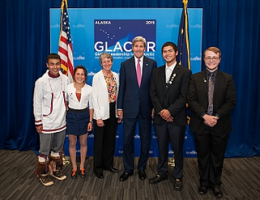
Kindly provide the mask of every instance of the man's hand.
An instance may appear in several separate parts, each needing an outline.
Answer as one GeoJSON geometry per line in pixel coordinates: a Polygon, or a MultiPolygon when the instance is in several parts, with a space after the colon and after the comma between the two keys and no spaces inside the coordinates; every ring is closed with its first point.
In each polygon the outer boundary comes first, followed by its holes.
{"type": "Polygon", "coordinates": [[[207,126],[214,127],[217,123],[218,117],[205,114],[203,117],[204,121],[204,122],[207,126]]]}
{"type": "Polygon", "coordinates": [[[160,116],[165,120],[168,122],[173,122],[174,118],[170,115],[172,114],[166,109],[164,109],[160,112],[160,116]]]}
{"type": "Polygon", "coordinates": [[[151,115],[151,116],[153,120],[154,116],[155,111],[153,107],[151,115]]]}
{"type": "Polygon", "coordinates": [[[117,114],[119,118],[118,119],[118,123],[121,123],[123,119],[123,110],[117,110],[117,114]]]}
{"type": "Polygon", "coordinates": [[[42,134],[43,126],[44,125],[38,125],[37,124],[36,129],[39,134],[42,134]]]}

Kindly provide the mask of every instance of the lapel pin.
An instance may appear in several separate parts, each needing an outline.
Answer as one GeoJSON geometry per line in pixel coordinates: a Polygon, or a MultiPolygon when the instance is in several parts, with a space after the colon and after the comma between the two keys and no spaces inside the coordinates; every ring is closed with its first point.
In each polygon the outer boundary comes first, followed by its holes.
{"type": "Polygon", "coordinates": [[[169,80],[169,84],[172,84],[173,81],[176,76],[176,74],[175,72],[172,76],[170,82],[169,80]]]}

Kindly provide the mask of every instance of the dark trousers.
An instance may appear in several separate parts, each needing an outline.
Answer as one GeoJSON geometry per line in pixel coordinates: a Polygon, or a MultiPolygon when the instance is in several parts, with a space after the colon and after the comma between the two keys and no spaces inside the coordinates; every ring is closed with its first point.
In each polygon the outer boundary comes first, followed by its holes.
{"type": "Polygon", "coordinates": [[[117,129],[117,119],[115,116],[115,103],[110,103],[110,118],[106,120],[103,120],[105,125],[102,127],[97,126],[96,120],[94,120],[94,171],[98,173],[102,173],[104,169],[109,169],[113,167],[113,160],[115,148],[115,137],[117,129]]]}
{"type": "Polygon", "coordinates": [[[200,180],[200,184],[203,185],[208,186],[213,185],[211,186],[216,186],[221,184],[221,177],[222,171],[225,152],[228,139],[228,134],[216,134],[212,128],[206,128],[203,133],[194,133],[195,144],[197,152],[199,170],[200,180]]]}
{"type": "Polygon", "coordinates": [[[169,141],[174,152],[175,162],[175,166],[173,170],[173,177],[177,179],[178,179],[182,178],[183,174],[183,146],[185,134],[185,126],[176,126],[169,123],[165,121],[163,124],[154,124],[158,142],[159,152],[158,166],[157,168],[158,174],[162,177],[168,176],[168,161],[169,141]]]}
{"type": "Polygon", "coordinates": [[[145,170],[146,168],[147,161],[149,157],[149,153],[151,136],[151,118],[143,118],[139,112],[138,117],[134,119],[126,118],[124,116],[124,122],[123,126],[124,134],[123,161],[126,173],[131,173],[134,169],[134,139],[136,126],[136,122],[138,121],[139,127],[139,132],[141,145],[140,150],[140,155],[137,168],[139,170],[145,170]]]}

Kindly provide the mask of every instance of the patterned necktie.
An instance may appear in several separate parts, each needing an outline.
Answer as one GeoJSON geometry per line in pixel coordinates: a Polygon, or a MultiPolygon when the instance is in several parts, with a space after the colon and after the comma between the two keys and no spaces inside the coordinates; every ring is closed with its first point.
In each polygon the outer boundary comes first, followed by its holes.
{"type": "Polygon", "coordinates": [[[137,76],[138,84],[139,88],[141,84],[141,70],[140,63],[140,59],[138,59],[137,70],[136,69],[137,76]]]}
{"type": "Polygon", "coordinates": [[[212,73],[211,73],[209,78],[208,87],[208,108],[207,113],[208,115],[212,115],[213,113],[213,101],[214,87],[214,83],[213,78],[214,74],[212,73]]]}

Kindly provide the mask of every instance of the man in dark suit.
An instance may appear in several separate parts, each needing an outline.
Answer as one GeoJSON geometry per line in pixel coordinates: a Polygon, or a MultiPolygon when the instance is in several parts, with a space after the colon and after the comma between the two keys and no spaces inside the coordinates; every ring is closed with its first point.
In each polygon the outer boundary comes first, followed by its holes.
{"type": "Polygon", "coordinates": [[[197,153],[199,169],[200,181],[199,193],[202,195],[206,194],[209,186],[213,187],[213,192],[218,198],[222,198],[223,194],[220,188],[221,182],[221,177],[226,146],[228,139],[228,133],[232,130],[231,121],[231,111],[234,109],[236,102],[235,88],[232,76],[217,69],[221,60],[221,51],[215,47],[209,47],[204,53],[204,61],[207,68],[203,71],[192,75],[189,85],[187,99],[191,113],[190,129],[194,132],[194,136],[197,153]]]}
{"type": "Polygon", "coordinates": [[[150,94],[152,103],[155,110],[154,125],[158,141],[159,153],[159,157],[157,171],[157,175],[153,178],[149,180],[149,184],[155,184],[168,178],[168,153],[169,141],[174,151],[175,159],[175,166],[173,170],[174,184],[174,190],[180,191],[183,187],[182,181],[183,171],[183,146],[185,134],[185,126],[187,121],[186,98],[188,85],[191,74],[190,70],[176,63],[176,58],[178,51],[177,46],[171,42],[166,42],[162,47],[162,54],[166,64],[154,70],[153,73],[151,83],[150,94]]]}
{"type": "Polygon", "coordinates": [[[127,60],[121,63],[120,74],[120,84],[117,105],[119,120],[124,119],[123,127],[124,133],[124,147],[123,160],[125,169],[123,174],[120,177],[120,181],[124,181],[128,179],[128,177],[133,175],[134,165],[134,139],[136,123],[138,120],[141,145],[140,156],[137,168],[139,171],[139,178],[143,181],[146,177],[145,171],[147,162],[149,155],[151,131],[151,125],[152,107],[149,94],[152,70],[157,67],[157,62],[144,56],[146,44],[145,38],[138,36],[133,39],[132,44],[132,48],[134,56],[127,60]]]}

